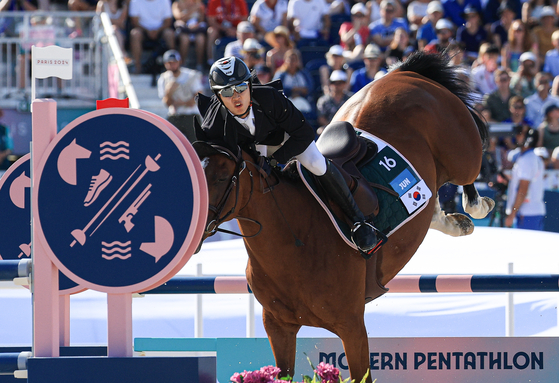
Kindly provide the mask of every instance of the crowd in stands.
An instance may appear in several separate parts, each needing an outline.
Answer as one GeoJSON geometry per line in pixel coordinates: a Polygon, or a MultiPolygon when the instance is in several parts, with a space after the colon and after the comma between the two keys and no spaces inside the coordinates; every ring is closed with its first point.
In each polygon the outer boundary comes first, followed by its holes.
{"type": "MultiPolygon", "coordinates": [[[[504,169],[511,169],[513,162],[508,154],[516,148],[515,131],[533,128],[539,130],[539,152],[548,168],[559,168],[559,108],[550,106],[559,104],[559,6],[555,0],[223,0],[68,0],[67,9],[104,11],[110,15],[126,58],[135,73],[145,72],[145,51],[150,50],[161,54],[170,49],[178,50],[182,64],[207,76],[209,66],[217,59],[230,55],[242,58],[250,68],[255,70],[262,82],[281,78],[285,93],[313,124],[319,134],[345,100],[370,82],[384,75],[392,64],[404,60],[414,51],[445,52],[460,69],[460,75],[471,84],[477,108],[491,125],[504,127],[504,133],[493,135],[485,165],[495,169],[493,175],[504,169]]],[[[48,5],[49,0],[3,1],[4,11],[23,8],[30,9],[48,5]]],[[[487,182],[497,182],[495,178],[487,176],[487,182]]],[[[64,8],[64,2],[57,4],[56,9],[64,8]]]]}

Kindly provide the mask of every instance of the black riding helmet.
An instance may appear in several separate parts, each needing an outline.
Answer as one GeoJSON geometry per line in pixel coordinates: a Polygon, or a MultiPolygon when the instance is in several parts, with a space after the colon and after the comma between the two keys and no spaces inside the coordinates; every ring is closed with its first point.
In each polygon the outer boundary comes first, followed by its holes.
{"type": "Polygon", "coordinates": [[[247,65],[241,60],[235,57],[225,57],[215,62],[210,68],[209,79],[210,86],[213,92],[217,94],[218,91],[224,88],[240,84],[248,80],[251,85],[251,73],[247,65]]]}

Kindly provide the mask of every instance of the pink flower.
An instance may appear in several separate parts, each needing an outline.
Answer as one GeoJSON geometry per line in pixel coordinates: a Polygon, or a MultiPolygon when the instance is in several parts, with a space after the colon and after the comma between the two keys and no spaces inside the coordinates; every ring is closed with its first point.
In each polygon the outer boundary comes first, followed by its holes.
{"type": "Polygon", "coordinates": [[[315,372],[321,379],[323,383],[339,383],[339,370],[335,367],[326,363],[322,362],[317,365],[315,372]]]}
{"type": "Polygon", "coordinates": [[[236,383],[243,383],[243,379],[242,375],[238,373],[234,373],[232,377],[231,375],[230,381],[236,383]]]}
{"type": "Polygon", "coordinates": [[[277,367],[273,366],[269,365],[271,366],[266,366],[261,368],[260,371],[263,375],[263,376],[266,380],[267,383],[272,382],[277,378],[281,371],[282,370],[277,367]]]}

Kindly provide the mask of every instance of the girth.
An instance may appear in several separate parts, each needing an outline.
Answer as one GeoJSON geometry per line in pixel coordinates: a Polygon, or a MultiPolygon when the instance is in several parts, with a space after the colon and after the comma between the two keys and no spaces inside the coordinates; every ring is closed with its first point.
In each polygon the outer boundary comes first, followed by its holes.
{"type": "Polygon", "coordinates": [[[320,152],[334,163],[343,175],[346,182],[352,193],[357,204],[365,216],[369,219],[371,219],[378,214],[379,208],[378,199],[372,185],[363,177],[358,168],[372,160],[378,151],[378,147],[374,142],[363,139],[357,135],[352,125],[345,121],[336,121],[327,126],[317,140],[316,144],[320,152]]]}

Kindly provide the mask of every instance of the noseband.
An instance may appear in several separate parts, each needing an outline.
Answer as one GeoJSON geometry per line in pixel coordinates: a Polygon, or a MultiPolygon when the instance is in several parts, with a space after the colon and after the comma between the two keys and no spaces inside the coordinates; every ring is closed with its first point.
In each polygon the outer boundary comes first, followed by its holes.
{"type": "MultiPolygon", "coordinates": [[[[254,237],[260,233],[262,229],[262,225],[257,221],[249,218],[241,217],[235,217],[239,220],[245,220],[253,222],[260,226],[257,233],[252,235],[244,235],[224,229],[218,228],[222,223],[226,221],[228,217],[235,213],[239,199],[240,179],[241,174],[246,168],[246,163],[242,157],[241,149],[239,147],[238,155],[234,155],[231,151],[223,147],[216,145],[212,145],[212,147],[235,162],[235,170],[230,182],[225,192],[217,206],[209,204],[209,210],[214,213],[216,218],[210,221],[207,225],[204,234],[209,237],[215,234],[219,231],[225,233],[248,238],[254,237]],[[235,201],[233,207],[227,212],[224,215],[223,212],[232,192],[235,188],[235,201]]],[[[251,183],[251,187],[249,199],[245,205],[239,211],[248,205],[252,196],[254,183],[252,172],[247,170],[249,174],[251,183]]]]}

